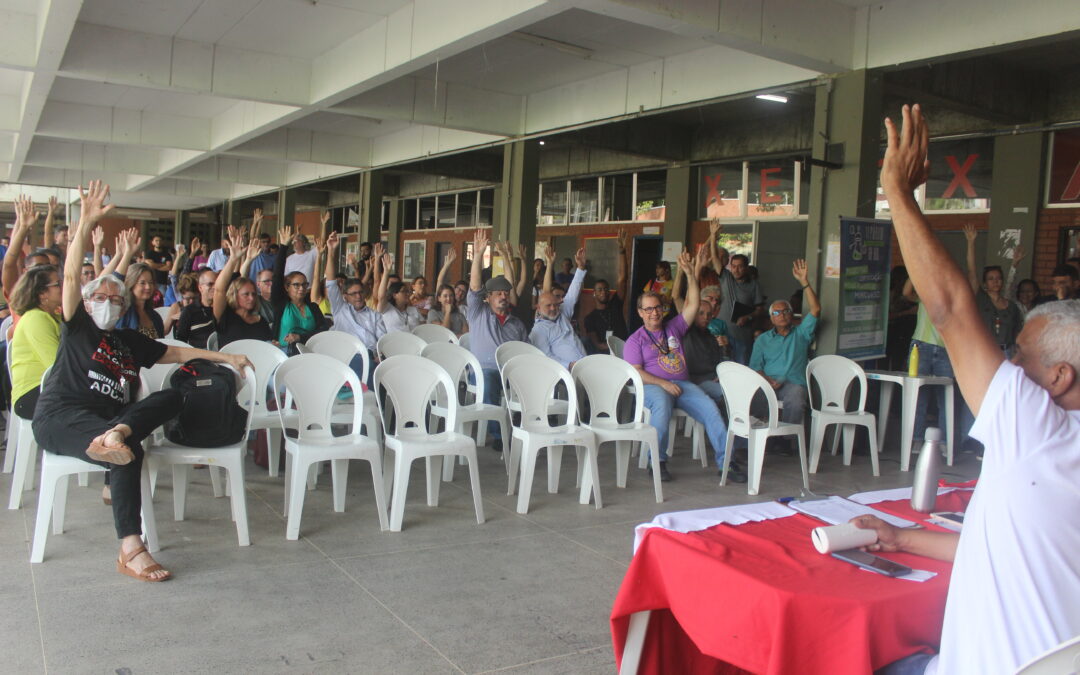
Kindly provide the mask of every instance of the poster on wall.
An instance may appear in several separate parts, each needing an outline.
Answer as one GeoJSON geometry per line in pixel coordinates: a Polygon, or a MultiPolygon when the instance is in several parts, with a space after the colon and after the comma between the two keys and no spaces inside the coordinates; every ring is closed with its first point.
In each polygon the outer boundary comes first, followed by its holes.
{"type": "Polygon", "coordinates": [[[888,314],[892,227],[891,221],[841,217],[840,264],[841,291],[838,312],[838,336],[837,353],[854,360],[864,360],[885,357],[888,314]]]}

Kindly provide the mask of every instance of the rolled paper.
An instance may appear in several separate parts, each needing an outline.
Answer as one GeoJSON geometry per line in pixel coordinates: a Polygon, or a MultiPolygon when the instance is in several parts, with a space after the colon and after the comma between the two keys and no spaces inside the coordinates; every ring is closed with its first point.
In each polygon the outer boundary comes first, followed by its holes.
{"type": "Polygon", "coordinates": [[[831,526],[816,527],[812,532],[812,542],[819,553],[826,554],[836,551],[858,548],[871,545],[877,542],[877,534],[875,530],[858,528],[854,523],[849,522],[831,526]]]}

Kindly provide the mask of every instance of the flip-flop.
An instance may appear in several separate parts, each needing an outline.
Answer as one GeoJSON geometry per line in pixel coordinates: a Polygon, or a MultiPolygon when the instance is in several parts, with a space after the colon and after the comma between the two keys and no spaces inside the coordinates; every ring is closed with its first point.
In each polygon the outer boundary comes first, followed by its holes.
{"type": "Polygon", "coordinates": [[[122,549],[120,556],[117,561],[117,572],[145,582],[162,582],[171,579],[171,574],[167,571],[165,577],[154,578],[149,575],[152,573],[164,569],[160,564],[156,563],[149,565],[140,572],[133,571],[128,565],[134,558],[143,553],[147,552],[146,547],[140,546],[129,554],[125,560],[122,549]]]}
{"type": "Polygon", "coordinates": [[[87,456],[96,461],[101,461],[117,465],[125,465],[134,460],[134,454],[129,447],[123,444],[119,446],[105,446],[102,439],[110,432],[106,432],[92,440],[90,445],[86,451],[87,456]]]}

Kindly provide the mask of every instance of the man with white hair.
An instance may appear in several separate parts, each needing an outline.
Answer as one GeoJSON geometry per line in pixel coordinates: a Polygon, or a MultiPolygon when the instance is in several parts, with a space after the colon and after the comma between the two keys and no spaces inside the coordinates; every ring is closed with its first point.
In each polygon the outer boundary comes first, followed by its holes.
{"type": "Polygon", "coordinates": [[[779,401],[783,402],[783,408],[780,414],[781,421],[787,423],[802,423],[807,403],[807,384],[805,376],[809,347],[814,339],[817,322],[821,309],[817,296],[809,283],[806,261],[801,259],[794,261],[792,274],[802,287],[804,295],[804,304],[809,310],[799,325],[794,325],[792,307],[785,299],[772,302],[769,313],[773,328],[755,340],[749,366],[763,375],[775,391],[779,401]]]}
{"type": "Polygon", "coordinates": [[[896,233],[912,281],[949,354],[961,392],[977,418],[970,434],[986,446],[980,476],[960,534],[896,529],[869,515],[855,519],[857,526],[877,531],[878,541],[869,550],[902,551],[954,562],[947,599],[939,654],[932,658],[920,653],[886,666],[889,673],[1014,673],[1027,662],[1080,633],[1080,503],[1080,329],[1080,299],[1041,304],[1030,313],[1017,341],[1017,354],[1008,362],[979,315],[971,286],[931,230],[913,195],[928,176],[928,130],[919,107],[904,106],[901,130],[886,118],[888,144],[880,175],[896,233]]]}
{"type": "Polygon", "coordinates": [[[554,260],[554,250],[548,247],[549,259],[545,274],[544,289],[538,299],[536,319],[529,337],[530,342],[548,356],[568,368],[586,355],[583,345],[574,328],[571,321],[584,279],[586,260],[584,247],[576,252],[574,259],[576,266],[569,288],[561,299],[553,292],[552,279],[552,271],[554,260]]]}

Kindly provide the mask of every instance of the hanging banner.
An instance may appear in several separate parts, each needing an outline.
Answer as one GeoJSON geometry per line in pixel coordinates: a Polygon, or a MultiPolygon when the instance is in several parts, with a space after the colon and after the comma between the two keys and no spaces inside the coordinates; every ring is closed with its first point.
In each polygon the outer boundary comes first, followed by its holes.
{"type": "Polygon", "coordinates": [[[837,353],[854,360],[864,360],[885,357],[888,314],[892,227],[891,221],[841,217],[840,264],[841,291],[838,312],[838,336],[837,353]]]}

